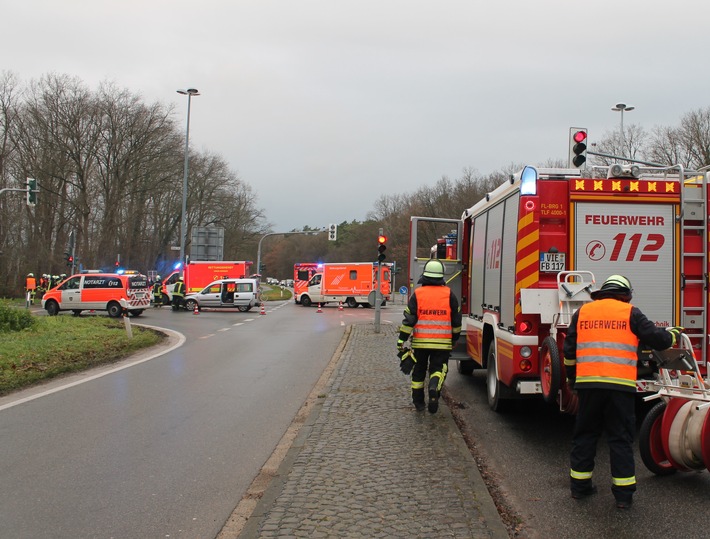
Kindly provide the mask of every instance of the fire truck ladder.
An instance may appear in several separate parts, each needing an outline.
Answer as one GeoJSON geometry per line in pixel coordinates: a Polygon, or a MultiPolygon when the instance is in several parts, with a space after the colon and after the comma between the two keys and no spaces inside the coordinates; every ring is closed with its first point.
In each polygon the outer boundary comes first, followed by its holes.
{"type": "Polygon", "coordinates": [[[681,256],[680,264],[681,280],[681,325],[685,328],[699,365],[706,365],[706,351],[708,344],[707,322],[708,306],[708,183],[706,172],[685,173],[681,167],[679,176],[681,184],[680,208],[681,230],[680,244],[681,256]]]}

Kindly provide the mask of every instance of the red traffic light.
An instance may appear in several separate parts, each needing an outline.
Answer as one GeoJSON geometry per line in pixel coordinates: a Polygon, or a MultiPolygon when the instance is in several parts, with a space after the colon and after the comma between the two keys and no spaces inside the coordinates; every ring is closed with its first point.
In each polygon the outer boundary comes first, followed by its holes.
{"type": "Polygon", "coordinates": [[[387,239],[388,238],[384,235],[379,235],[378,238],[378,242],[379,244],[383,244],[386,243],[387,239]]]}
{"type": "Polygon", "coordinates": [[[587,133],[584,131],[578,131],[573,135],[573,139],[575,143],[579,143],[585,141],[587,137],[587,133]]]}

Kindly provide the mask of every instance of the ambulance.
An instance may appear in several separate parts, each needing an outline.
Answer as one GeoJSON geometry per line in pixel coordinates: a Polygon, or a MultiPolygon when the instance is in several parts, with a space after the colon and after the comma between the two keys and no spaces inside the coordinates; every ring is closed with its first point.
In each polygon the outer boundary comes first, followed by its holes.
{"type": "Polygon", "coordinates": [[[151,293],[147,276],[136,272],[122,274],[104,273],[85,273],[73,275],[62,282],[56,287],[45,293],[42,299],[42,306],[50,316],[55,316],[61,311],[72,311],[75,317],[85,310],[107,311],[109,316],[115,318],[121,317],[125,311],[132,316],[139,316],[150,305],[151,293]]]}
{"type": "Polygon", "coordinates": [[[249,261],[191,261],[183,267],[177,269],[168,275],[163,282],[163,302],[169,304],[172,300],[172,294],[178,279],[182,274],[184,280],[186,293],[194,293],[202,291],[206,286],[215,281],[229,278],[234,279],[249,278],[253,262],[249,261]]]}
{"type": "MultiPolygon", "coordinates": [[[[498,411],[509,399],[542,396],[546,401],[559,404],[561,410],[573,412],[574,397],[565,381],[562,346],[571,316],[610,274],[625,274],[634,286],[633,303],[659,327],[684,326],[702,370],[706,371],[708,312],[708,174],[686,171],[681,167],[660,167],[616,164],[586,169],[547,169],[528,166],[469,208],[457,219],[411,218],[409,268],[410,290],[414,289],[426,259],[445,252],[446,279],[461,301],[465,339],[459,339],[463,349],[454,352],[460,374],[471,374],[475,368],[486,369],[488,405],[498,411]],[[431,251],[431,246],[445,235],[456,238],[455,248],[431,251]]],[[[653,377],[654,363],[640,350],[638,391],[645,391],[646,380],[653,377]]]]}
{"type": "Polygon", "coordinates": [[[293,296],[296,304],[300,303],[298,298],[307,290],[308,283],[313,275],[318,272],[318,268],[323,264],[308,262],[306,263],[298,263],[294,264],[293,285],[293,296]]]}
{"type": "Polygon", "coordinates": [[[340,303],[356,309],[360,304],[365,307],[372,307],[375,301],[375,296],[369,295],[377,290],[379,280],[382,305],[390,300],[391,293],[391,264],[382,264],[362,262],[358,263],[328,263],[318,264],[315,272],[310,278],[303,289],[295,294],[295,302],[307,307],[313,304],[340,303]]]}

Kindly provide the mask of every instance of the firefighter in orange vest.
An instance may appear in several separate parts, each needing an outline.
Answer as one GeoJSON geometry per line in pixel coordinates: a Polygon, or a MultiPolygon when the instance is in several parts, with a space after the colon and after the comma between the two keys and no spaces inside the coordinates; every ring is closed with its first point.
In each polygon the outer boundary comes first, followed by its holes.
{"type": "Polygon", "coordinates": [[[577,500],[596,493],[597,489],[592,480],[597,443],[602,431],[606,432],[609,447],[612,482],[611,488],[618,509],[628,509],[631,505],[636,486],[633,444],[635,428],[635,408],[638,347],[640,342],[656,350],[666,349],[674,345],[683,329],[679,327],[659,328],[636,307],[630,304],[633,290],[629,279],[620,275],[611,275],[599,289],[591,293],[593,301],[584,305],[572,316],[563,348],[568,383],[573,384],[579,399],[579,407],[574,428],[570,464],[571,496],[577,500]]]}
{"type": "Polygon", "coordinates": [[[425,381],[428,367],[429,372],[428,397],[428,411],[436,414],[441,390],[448,370],[448,359],[453,346],[460,336],[462,319],[457,299],[444,282],[444,264],[435,258],[425,264],[420,286],[413,293],[404,312],[404,319],[399,331],[398,346],[401,370],[406,374],[412,373],[411,392],[414,405],[417,411],[423,411],[425,407],[425,381]],[[411,351],[405,349],[405,342],[411,337],[411,351]]]}
{"type": "Polygon", "coordinates": [[[37,287],[37,283],[36,279],[32,273],[28,273],[26,280],[26,290],[27,296],[29,300],[30,305],[34,305],[35,293],[37,287]]]}

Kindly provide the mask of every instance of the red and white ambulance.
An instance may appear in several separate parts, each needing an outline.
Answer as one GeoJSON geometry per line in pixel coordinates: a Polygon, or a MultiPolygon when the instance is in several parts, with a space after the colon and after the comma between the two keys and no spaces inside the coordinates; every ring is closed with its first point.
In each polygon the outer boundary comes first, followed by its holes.
{"type": "Polygon", "coordinates": [[[120,317],[125,312],[133,316],[139,316],[150,305],[151,293],[147,276],[136,272],[128,272],[124,274],[100,273],[83,273],[70,276],[56,287],[46,292],[42,299],[42,306],[50,316],[56,315],[61,311],[71,310],[74,315],[78,315],[84,310],[96,310],[107,311],[110,317],[120,317]]]}

